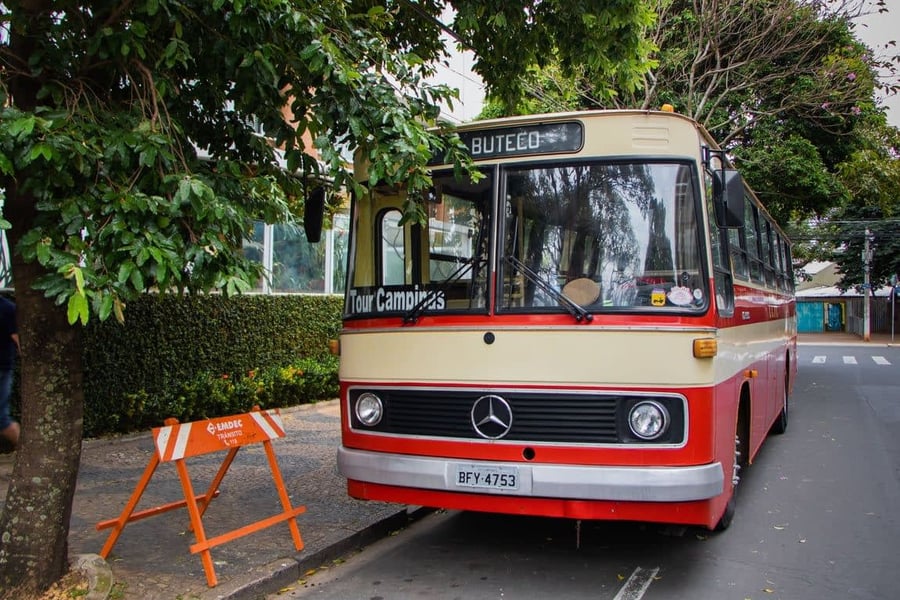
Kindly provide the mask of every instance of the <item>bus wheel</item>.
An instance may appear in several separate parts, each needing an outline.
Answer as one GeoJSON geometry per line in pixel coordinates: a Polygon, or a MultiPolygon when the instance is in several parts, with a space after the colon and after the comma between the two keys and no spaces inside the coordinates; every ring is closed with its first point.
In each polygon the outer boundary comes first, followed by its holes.
{"type": "Polygon", "coordinates": [[[789,407],[788,400],[788,381],[785,379],[785,388],[783,394],[783,402],[781,412],[775,421],[772,426],[772,433],[777,434],[783,434],[786,432],[788,424],[788,411],[789,407]]]}
{"type": "Polygon", "coordinates": [[[736,509],[735,489],[733,490],[732,495],[727,504],[724,513],[716,525],[713,531],[720,532],[725,531],[731,525],[736,509]]]}
{"type": "Polygon", "coordinates": [[[736,511],[736,497],[740,476],[739,474],[742,467],[741,462],[741,444],[740,435],[735,435],[735,446],[731,496],[729,499],[724,512],[715,526],[714,531],[720,532],[726,530],[731,524],[736,511]]]}

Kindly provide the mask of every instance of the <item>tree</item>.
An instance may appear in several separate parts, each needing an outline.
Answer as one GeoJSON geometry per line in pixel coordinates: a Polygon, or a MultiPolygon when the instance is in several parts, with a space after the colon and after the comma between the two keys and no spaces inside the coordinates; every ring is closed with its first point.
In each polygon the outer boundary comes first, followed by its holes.
{"type": "Polygon", "coordinates": [[[518,71],[553,55],[569,70],[576,59],[619,82],[633,79],[647,61],[640,35],[649,14],[641,3],[607,3],[600,0],[493,2],[426,0],[97,0],[6,0],[0,6],[0,169],[4,221],[11,244],[22,344],[22,437],[0,526],[0,588],[17,597],[46,588],[66,570],[66,539],[80,453],[82,404],[79,326],[93,317],[124,319],[128,302],[144,291],[191,293],[218,290],[230,294],[245,291],[261,270],[239,252],[254,220],[291,221],[310,189],[323,184],[358,189],[344,165],[348,152],[369,158],[368,181],[405,184],[412,193],[431,184],[426,163],[435,152],[443,153],[462,170],[470,166],[454,134],[434,129],[441,105],[456,98],[454,89],[423,83],[444,56],[439,17],[448,6],[456,8],[461,41],[479,54],[476,68],[496,96],[516,101],[518,71]]]}
{"type": "Polygon", "coordinates": [[[523,100],[525,73],[554,64],[566,75],[589,72],[595,75],[598,81],[606,81],[623,89],[632,89],[640,83],[642,74],[653,64],[647,57],[654,47],[645,39],[644,31],[656,21],[651,0],[637,0],[625,2],[606,2],[595,0],[559,0],[526,2],[525,11],[520,3],[503,0],[455,0],[451,3],[457,11],[453,29],[458,33],[464,45],[476,54],[474,69],[487,83],[487,94],[510,112],[523,100]],[[510,31],[518,32],[515,36],[509,36],[510,31]]]}
{"type": "Polygon", "coordinates": [[[830,225],[840,242],[833,250],[829,258],[837,263],[843,275],[841,285],[845,288],[855,287],[859,290],[864,282],[863,253],[867,233],[874,251],[869,280],[874,290],[883,286],[900,272],[900,180],[900,132],[882,122],[873,122],[865,130],[867,143],[838,167],[839,175],[848,192],[848,200],[833,215],[830,225]]]}
{"type": "MultiPolygon", "coordinates": [[[[659,18],[646,32],[656,50],[651,56],[653,63],[638,86],[626,87],[586,68],[574,73],[552,66],[527,72],[523,84],[534,96],[517,106],[515,112],[593,108],[657,108],[667,103],[701,123],[729,153],[775,218],[781,223],[827,213],[829,208],[839,203],[845,194],[836,167],[860,147],[857,127],[879,112],[873,93],[881,84],[875,73],[880,68],[894,73],[898,59],[880,59],[854,37],[853,20],[863,8],[864,0],[847,0],[841,3],[800,0],[653,0],[659,18]]],[[[486,113],[495,116],[508,112],[499,103],[490,104],[486,113]]]]}

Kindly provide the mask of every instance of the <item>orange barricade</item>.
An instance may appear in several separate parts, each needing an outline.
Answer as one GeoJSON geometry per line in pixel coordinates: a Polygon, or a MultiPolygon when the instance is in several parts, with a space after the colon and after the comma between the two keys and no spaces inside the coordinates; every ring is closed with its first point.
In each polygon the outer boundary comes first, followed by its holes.
{"type": "Polygon", "coordinates": [[[257,406],[249,413],[181,424],[175,419],[166,419],[165,426],[152,429],[156,450],[119,518],[97,523],[97,529],[113,528],[100,554],[104,559],[108,556],[127,523],[186,506],[190,516],[190,525],[196,536],[196,543],[189,547],[192,554],[200,553],[209,588],[218,584],[209,550],[214,547],[287,520],[297,551],[304,549],[296,517],[305,511],[305,506],[292,507],[272,447],[271,440],[285,436],[283,424],[278,410],[260,411],[257,406]],[[264,446],[276,488],[283,508],[283,512],[210,539],[206,538],[201,518],[214,497],[219,495],[218,487],[241,446],[262,442],[264,446]],[[160,462],[174,462],[184,494],[183,500],[136,512],[134,510],[160,462]],[[195,496],[185,462],[186,458],[223,450],[229,451],[205,494],[195,496]]]}

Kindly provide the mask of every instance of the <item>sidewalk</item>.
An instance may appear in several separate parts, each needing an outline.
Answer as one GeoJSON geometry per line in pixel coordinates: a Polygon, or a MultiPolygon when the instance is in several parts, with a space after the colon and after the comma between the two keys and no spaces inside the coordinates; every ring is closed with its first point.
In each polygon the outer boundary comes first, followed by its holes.
{"type": "MultiPolygon", "coordinates": [[[[305,546],[301,552],[295,551],[287,523],[281,523],[210,549],[219,585],[209,589],[199,555],[190,554],[189,546],[195,542],[186,509],[179,509],[127,524],[108,558],[117,597],[126,600],[172,600],[257,599],[294,583],[309,571],[404,526],[419,513],[404,506],[354,500],[347,495],[345,480],[336,472],[335,459],[340,440],[340,420],[337,400],[281,410],[287,436],[272,442],[292,505],[307,507],[297,520],[305,546]]],[[[70,526],[69,557],[99,553],[111,530],[96,531],[97,522],[117,518],[132,494],[155,448],[149,432],[107,440],[88,440],[84,443],[70,526]]],[[[281,512],[281,507],[262,445],[241,447],[220,487],[220,496],[212,501],[202,520],[207,537],[217,536],[281,512]]],[[[184,498],[173,462],[159,465],[136,510],[154,507],[184,498]]],[[[226,456],[221,452],[185,460],[196,493],[203,493],[226,456]]],[[[0,457],[0,502],[5,498],[12,466],[11,454],[0,457]]]]}
{"type": "Polygon", "coordinates": [[[863,340],[862,336],[852,333],[844,332],[824,332],[822,333],[802,333],[798,335],[798,344],[805,345],[848,345],[883,346],[896,346],[900,345],[900,332],[896,333],[893,340],[890,333],[874,333],[870,335],[870,340],[867,342],[863,340]]]}

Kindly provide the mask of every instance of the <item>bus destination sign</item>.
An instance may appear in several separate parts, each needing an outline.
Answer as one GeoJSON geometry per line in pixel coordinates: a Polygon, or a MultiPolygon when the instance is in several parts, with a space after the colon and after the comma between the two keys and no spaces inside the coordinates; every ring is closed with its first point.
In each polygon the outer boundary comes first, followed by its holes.
{"type": "Polygon", "coordinates": [[[583,147],[583,125],[578,122],[566,122],[564,123],[548,123],[472,131],[460,131],[459,136],[467,147],[473,160],[482,160],[494,158],[524,156],[555,153],[577,152],[583,147]]]}

